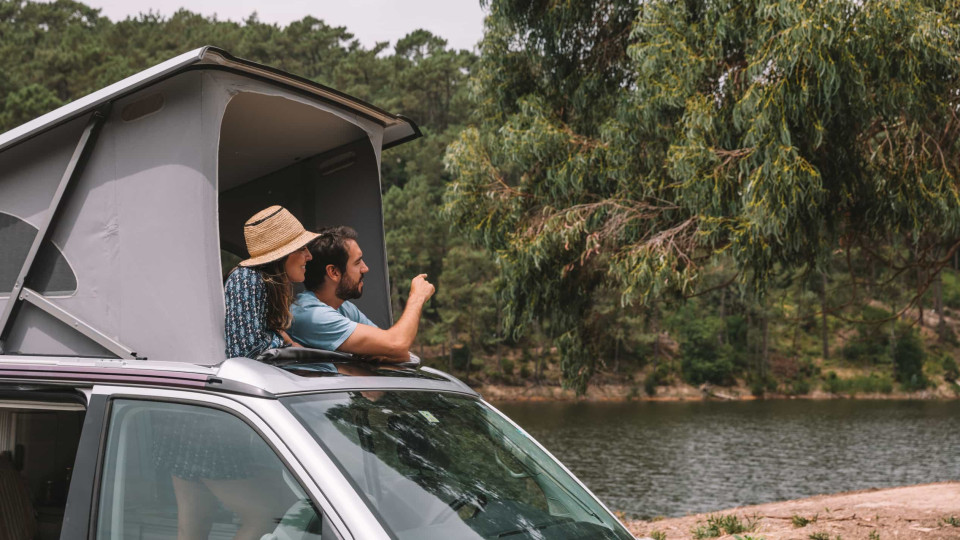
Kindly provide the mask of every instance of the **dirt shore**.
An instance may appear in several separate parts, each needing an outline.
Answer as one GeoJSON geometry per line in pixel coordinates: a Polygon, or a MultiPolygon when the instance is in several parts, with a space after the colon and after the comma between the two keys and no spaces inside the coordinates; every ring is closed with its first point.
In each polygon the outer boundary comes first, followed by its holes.
{"type": "MultiPolygon", "coordinates": [[[[655,533],[662,533],[670,540],[695,538],[696,527],[708,527],[708,516],[736,516],[741,523],[753,525],[750,531],[737,533],[742,538],[775,540],[823,538],[827,540],[843,540],[862,539],[866,540],[909,539],[927,540],[960,539],[960,482],[949,482],[896,488],[860,491],[744,507],[705,514],[651,521],[625,521],[632,534],[640,538],[648,537],[665,538],[655,533]]],[[[718,537],[725,540],[737,538],[732,534],[725,533],[718,537]]]]}

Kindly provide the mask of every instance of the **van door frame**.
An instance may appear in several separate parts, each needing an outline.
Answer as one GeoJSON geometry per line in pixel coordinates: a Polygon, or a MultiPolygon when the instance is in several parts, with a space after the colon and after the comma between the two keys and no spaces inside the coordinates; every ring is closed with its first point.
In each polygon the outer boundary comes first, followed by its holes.
{"type": "MultiPolygon", "coordinates": [[[[162,388],[137,388],[99,385],[94,387],[91,400],[91,409],[95,400],[101,408],[98,412],[100,419],[97,430],[96,450],[93,465],[94,473],[85,484],[89,489],[83,494],[78,493],[86,502],[86,522],[76,521],[78,534],[62,534],[60,540],[92,540],[96,538],[96,521],[98,517],[107,439],[109,435],[112,400],[120,399],[149,402],[179,403],[219,410],[235,416],[256,432],[273,451],[289,472],[297,480],[313,502],[332,526],[338,538],[345,540],[355,540],[356,536],[305,466],[268,422],[258,414],[252,407],[226,396],[210,393],[201,393],[162,388]]],[[[87,426],[85,421],[84,431],[80,441],[82,446],[87,426]]],[[[92,429],[90,439],[94,438],[92,429]]]]}

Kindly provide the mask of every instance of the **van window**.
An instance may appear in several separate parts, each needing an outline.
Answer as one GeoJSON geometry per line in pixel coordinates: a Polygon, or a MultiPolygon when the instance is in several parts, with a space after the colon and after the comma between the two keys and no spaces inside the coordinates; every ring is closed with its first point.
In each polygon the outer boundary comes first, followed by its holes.
{"type": "MultiPolygon", "coordinates": [[[[0,212],[0,253],[4,253],[0,260],[0,297],[7,297],[12,290],[38,230],[28,223],[12,215],[0,212]]],[[[51,295],[66,295],[75,292],[77,285],[76,277],[60,251],[49,240],[41,243],[41,248],[33,265],[27,286],[42,294],[51,295]]]]}
{"type": "Polygon", "coordinates": [[[54,540],[60,537],[67,496],[85,412],[84,408],[80,403],[15,401],[0,399],[0,530],[5,534],[4,538],[25,538],[45,540],[54,540]]]}
{"type": "MultiPolygon", "coordinates": [[[[322,516],[304,491],[274,452],[252,428],[238,418],[221,410],[185,404],[116,399],[112,405],[100,494],[97,539],[116,540],[129,538],[178,539],[178,526],[184,538],[277,538],[320,539],[323,525],[322,516]]],[[[334,538],[332,533],[322,537],[334,538]]]]}

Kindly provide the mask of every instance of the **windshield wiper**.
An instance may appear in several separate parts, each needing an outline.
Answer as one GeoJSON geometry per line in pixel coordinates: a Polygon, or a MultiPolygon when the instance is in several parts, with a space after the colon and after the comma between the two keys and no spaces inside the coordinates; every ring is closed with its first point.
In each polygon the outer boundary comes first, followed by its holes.
{"type": "Polygon", "coordinates": [[[574,520],[568,517],[564,517],[528,527],[498,534],[497,538],[502,538],[519,534],[542,530],[555,525],[572,522],[574,520]]]}

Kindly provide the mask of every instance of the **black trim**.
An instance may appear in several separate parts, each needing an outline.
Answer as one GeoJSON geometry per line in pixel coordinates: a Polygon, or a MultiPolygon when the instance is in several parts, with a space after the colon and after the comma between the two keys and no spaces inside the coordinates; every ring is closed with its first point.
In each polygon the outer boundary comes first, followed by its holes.
{"type": "Polygon", "coordinates": [[[4,384],[0,386],[0,401],[6,400],[51,403],[69,403],[87,406],[86,396],[82,393],[72,388],[66,388],[48,387],[25,385],[8,385],[4,384]]]}
{"type": "Polygon", "coordinates": [[[412,127],[414,133],[406,137],[401,138],[386,144],[381,145],[381,150],[386,150],[399,145],[423,137],[422,133],[418,125],[411,119],[403,115],[396,115],[396,117],[405,121],[412,127]]]}
{"type": "Polygon", "coordinates": [[[65,510],[60,540],[79,540],[88,538],[91,530],[92,508],[94,486],[99,473],[98,464],[105,432],[106,410],[107,398],[102,395],[92,395],[87,409],[76,456],[65,510]]]}
{"type": "MultiPolygon", "coordinates": [[[[201,53],[200,58],[204,57],[209,50],[231,61],[267,71],[279,77],[288,78],[300,83],[334,95],[362,106],[371,109],[380,114],[409,122],[409,120],[399,115],[394,114],[368,102],[311,80],[267,65],[236,57],[224,50],[214,46],[206,46],[201,53]]],[[[383,125],[383,122],[362,111],[354,110],[352,112],[358,113],[383,125]]],[[[341,107],[345,106],[335,100],[324,99],[341,107]]],[[[251,77],[264,78],[257,75],[237,70],[251,77]]],[[[266,79],[276,84],[282,84],[289,87],[290,85],[271,79],[266,79]]],[[[224,68],[229,66],[220,66],[214,65],[215,68],[224,68]]],[[[411,126],[419,133],[419,129],[415,125],[411,126]]]]}

